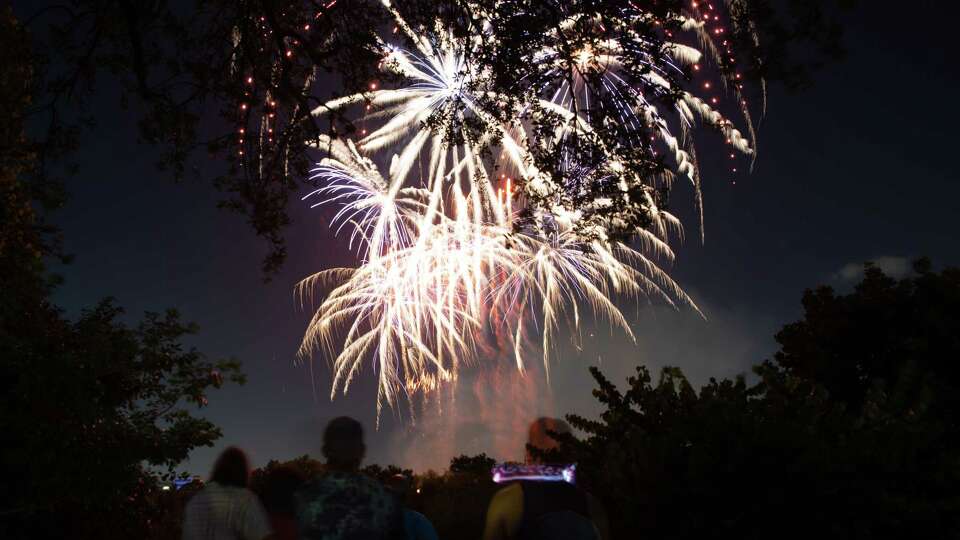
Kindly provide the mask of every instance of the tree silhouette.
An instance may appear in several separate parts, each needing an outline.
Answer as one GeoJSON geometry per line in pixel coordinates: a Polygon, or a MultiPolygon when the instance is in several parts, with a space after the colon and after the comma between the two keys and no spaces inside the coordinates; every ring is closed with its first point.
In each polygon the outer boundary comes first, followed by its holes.
{"type": "Polygon", "coordinates": [[[579,464],[578,479],[606,503],[615,535],[654,538],[736,537],[743,538],[805,538],[950,537],[960,528],[956,510],[960,504],[953,389],[958,381],[953,365],[960,325],[954,310],[959,291],[956,268],[933,273],[925,260],[916,265],[918,275],[897,282],[870,265],[854,293],[839,297],[825,288],[805,295],[805,320],[787,326],[777,337],[783,347],[775,362],[765,362],[754,369],[760,381],[749,386],[744,379],[711,381],[697,393],[677,368],[665,368],[656,383],[642,366],[621,391],[595,368],[591,370],[599,387],[593,392],[605,409],[597,421],[571,415],[570,422],[588,435],[582,442],[571,436],[557,436],[579,464]]]}
{"type": "Polygon", "coordinates": [[[452,473],[468,473],[478,476],[491,475],[491,470],[496,464],[496,460],[487,456],[484,452],[474,456],[461,455],[451,459],[449,470],[452,473]]]}
{"type": "MultiPolygon", "coordinates": [[[[141,138],[162,150],[158,164],[174,178],[204,177],[224,195],[221,206],[241,213],[272,248],[262,263],[267,278],[285,261],[284,228],[290,224],[287,201],[311,167],[311,149],[319,135],[348,136],[359,130],[348,115],[335,110],[321,118],[309,113],[335,97],[362,91],[371,84],[391,82],[379,67],[376,32],[391,25],[380,1],[323,2],[315,0],[211,0],[186,6],[166,0],[138,4],[129,0],[78,0],[68,5],[52,5],[20,14],[34,34],[19,37],[35,43],[41,61],[35,66],[37,97],[26,113],[39,125],[47,126],[46,136],[35,140],[42,165],[34,170],[41,179],[56,172],[55,163],[97,119],[85,105],[99,86],[121,87],[124,104],[136,105],[141,138]]],[[[478,96],[498,94],[509,99],[480,99],[478,103],[492,119],[518,118],[520,98],[557,73],[529,62],[531,50],[548,43],[561,19],[582,15],[600,20],[612,33],[623,15],[641,9],[659,15],[681,12],[687,1],[423,0],[395,0],[390,4],[415,25],[432,30],[435,20],[459,35],[478,32],[479,13],[494,14],[489,34],[466,61],[487,63],[491,74],[478,96]]],[[[733,76],[733,60],[762,93],[768,80],[802,87],[818,65],[840,56],[840,8],[857,3],[853,0],[730,0],[729,39],[739,58],[727,57],[716,67],[726,79],[733,76]]],[[[656,25],[634,24],[641,19],[630,16],[631,28],[612,36],[599,35],[594,25],[576,25],[562,43],[553,43],[568,65],[575,64],[576,47],[610,37],[626,44],[648,43],[625,62],[628,79],[642,86],[646,55],[664,55],[663,37],[656,25]]],[[[625,133],[618,111],[599,102],[589,116],[594,135],[570,142],[586,166],[600,146],[624,148],[623,139],[639,137],[640,133],[625,133]]],[[[450,139],[482,139],[490,126],[471,117],[469,122],[458,121],[455,111],[443,110],[427,122],[450,139]]],[[[662,158],[640,147],[623,155],[622,165],[647,178],[663,169],[662,158]]],[[[564,158],[557,148],[535,151],[534,161],[541,170],[562,178],[564,158]]],[[[643,225],[644,213],[637,208],[614,208],[617,216],[595,216],[610,222],[643,225]]],[[[528,110],[547,132],[560,119],[528,110]]],[[[683,82],[684,74],[662,72],[675,85],[683,82]]],[[[656,99],[667,105],[678,96],[669,93],[656,99]]],[[[591,189],[608,189],[617,182],[598,182],[591,189]]],[[[580,191],[570,187],[570,198],[581,197],[580,191]]],[[[587,81],[603,92],[601,81],[587,81]]]]}
{"type": "MultiPolygon", "coordinates": [[[[780,349],[775,356],[775,362],[790,374],[819,383],[835,398],[858,410],[863,409],[870,391],[883,392],[896,413],[918,414],[931,407],[930,413],[946,420],[960,417],[960,365],[956,360],[960,355],[960,270],[948,268],[939,273],[932,271],[930,260],[920,259],[914,265],[914,275],[898,281],[887,276],[878,268],[869,263],[865,265],[864,278],[850,294],[838,295],[830,286],[806,291],[803,297],[804,315],[801,320],[785,326],[776,336],[780,349]]],[[[956,432],[956,422],[950,421],[950,430],[956,432]]]]}
{"type": "Polygon", "coordinates": [[[159,521],[160,481],[171,479],[175,467],[197,446],[209,445],[221,435],[216,425],[194,415],[195,408],[207,404],[207,392],[227,382],[244,382],[235,360],[207,360],[199,351],[181,345],[184,337],[197,331],[195,326],[183,323],[175,310],[146,314],[141,322],[131,327],[123,322],[123,311],[107,298],[72,321],[49,298],[57,280],[46,271],[45,262],[59,253],[56,231],[45,224],[46,211],[60,203],[58,182],[39,173],[42,152],[52,151],[50,146],[36,144],[26,135],[26,110],[32,105],[32,76],[37,64],[22,30],[7,8],[0,12],[0,51],[6,67],[0,75],[0,282],[0,423],[3,427],[0,467],[4,488],[0,493],[0,532],[6,539],[72,536],[109,538],[150,537],[159,521]]]}

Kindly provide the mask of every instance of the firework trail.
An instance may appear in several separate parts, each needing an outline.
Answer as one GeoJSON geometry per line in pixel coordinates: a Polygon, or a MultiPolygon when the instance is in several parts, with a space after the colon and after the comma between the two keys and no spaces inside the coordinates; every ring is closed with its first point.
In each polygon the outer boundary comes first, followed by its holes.
{"type": "MultiPolygon", "coordinates": [[[[719,129],[733,149],[752,154],[752,144],[704,99],[672,87],[667,71],[698,65],[703,55],[696,48],[671,41],[656,45],[624,29],[641,66],[625,63],[622,41],[594,38],[575,52],[572,66],[557,49],[546,45],[537,56],[537,84],[516,121],[500,122],[481,103],[499,97],[485,89],[486,69],[466,61],[476,38],[458,38],[442,28],[414,29],[384,0],[412,49],[382,42],[382,68],[403,78],[405,85],[343,97],[316,108],[316,116],[356,105],[363,106],[366,120],[380,125],[357,141],[320,137],[315,146],[326,154],[312,173],[317,187],[303,199],[339,206],[331,224],[338,233],[347,229],[351,248],[358,251],[360,266],[327,270],[304,279],[297,287],[302,302],[313,299],[316,290],[328,290],[313,315],[299,350],[302,357],[321,352],[332,361],[332,397],[347,390],[365,363],[372,361],[378,382],[377,410],[435,391],[458,378],[462,366],[478,362],[485,331],[510,340],[517,370],[525,371],[526,336],[536,334],[546,377],[561,325],[578,327],[584,307],[633,338],[631,327],[615,302],[623,298],[656,297],[672,305],[696,306],[661,267],[674,261],[670,241],[683,236],[679,220],[660,208],[658,188],[678,175],[694,183],[699,206],[699,178],[689,131],[698,120],[719,129]],[[641,175],[627,169],[633,151],[667,148],[675,168],[641,175]],[[615,114],[622,126],[621,144],[607,140],[597,128],[598,116],[615,114]],[[681,135],[677,137],[653,97],[676,93],[671,114],[677,118],[681,135]],[[549,173],[536,165],[536,153],[560,147],[561,166],[549,173]],[[530,118],[539,113],[558,119],[552,130],[537,130],[530,118]],[[448,129],[478,123],[486,127],[478,138],[448,129]],[[594,145],[591,161],[569,144],[582,139],[594,145]],[[370,157],[393,152],[386,176],[370,157]],[[627,228],[630,240],[614,232],[627,228]],[[484,157],[493,148],[496,158],[484,157]]],[[[680,26],[715,56],[721,53],[696,12],[680,16],[680,26]]],[[[600,22],[570,18],[558,28],[601,26],[600,22]]]]}

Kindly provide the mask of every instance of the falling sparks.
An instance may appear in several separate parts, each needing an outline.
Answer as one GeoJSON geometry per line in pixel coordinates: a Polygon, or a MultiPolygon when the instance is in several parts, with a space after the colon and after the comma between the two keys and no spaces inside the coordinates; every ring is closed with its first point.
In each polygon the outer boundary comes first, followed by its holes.
{"type": "MultiPolygon", "coordinates": [[[[372,363],[378,380],[377,411],[456,381],[462,367],[479,361],[479,336],[492,325],[501,326],[511,342],[516,368],[523,372],[529,347],[535,347],[548,375],[562,325],[578,326],[585,308],[633,338],[632,328],[616,303],[618,299],[654,297],[674,306],[697,307],[662,267],[674,261],[670,241],[683,237],[680,221],[658,206],[654,179],[626,173],[624,149],[667,150],[675,169],[660,176],[688,178],[700,197],[695,155],[687,133],[699,121],[719,129],[733,153],[753,154],[751,126],[749,140],[712,106],[719,100],[680,90],[672,111],[660,111],[649,96],[674,92],[665,71],[700,73],[705,54],[691,46],[668,40],[669,59],[647,54],[642,85],[629,81],[619,43],[602,39],[573,53],[570,67],[556,49],[544,48],[535,60],[556,72],[556,83],[545,83],[524,110],[545,111],[563,121],[551,134],[535,133],[531,123],[498,121],[480,104],[483,99],[498,101],[499,96],[480,89],[486,68],[465,61],[473,41],[438,28],[432,34],[415,30],[384,0],[397,23],[391,34],[404,35],[411,48],[382,41],[382,68],[406,81],[394,89],[370,82],[365,92],[328,101],[313,112],[318,116],[359,104],[375,128],[361,130],[359,141],[321,137],[314,145],[326,155],[312,172],[316,189],[303,197],[314,205],[335,205],[332,227],[358,252],[359,267],[327,269],[303,280],[296,288],[301,302],[313,302],[316,291],[324,290],[299,348],[305,358],[319,352],[332,359],[333,381],[330,398],[348,390],[366,362],[372,363]],[[552,174],[537,169],[531,157],[534,150],[595,134],[589,111],[598,100],[608,100],[631,131],[624,145],[598,144],[604,158],[587,165],[574,152],[563,150],[561,167],[552,174]],[[632,226],[629,242],[611,232],[628,226],[607,215],[616,202],[643,217],[644,226],[632,226]],[[435,126],[437,117],[455,127],[478,122],[488,127],[485,138],[454,137],[435,126]],[[608,187],[609,193],[578,198],[567,196],[575,182],[608,187]],[[372,157],[392,156],[385,174],[372,157]],[[675,135],[670,120],[675,117],[681,135],[675,135]],[[493,148],[498,153],[488,158],[483,150],[493,148]]],[[[711,37],[725,31],[695,1],[679,27],[697,37],[716,62],[731,54],[725,40],[720,46],[711,37]]],[[[705,80],[696,86],[712,93],[714,84],[705,80]]]]}

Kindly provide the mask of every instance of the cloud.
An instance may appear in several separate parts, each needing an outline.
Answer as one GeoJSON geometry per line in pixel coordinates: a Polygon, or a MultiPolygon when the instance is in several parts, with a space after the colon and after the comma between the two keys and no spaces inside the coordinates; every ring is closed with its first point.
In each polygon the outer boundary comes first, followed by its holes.
{"type": "MultiPolygon", "coordinates": [[[[869,260],[886,274],[891,277],[897,279],[901,279],[912,273],[912,260],[906,257],[892,256],[881,256],[869,260]]],[[[863,277],[864,271],[864,262],[852,262],[843,266],[839,271],[834,274],[833,279],[846,283],[850,283],[858,281],[863,277]]]]}

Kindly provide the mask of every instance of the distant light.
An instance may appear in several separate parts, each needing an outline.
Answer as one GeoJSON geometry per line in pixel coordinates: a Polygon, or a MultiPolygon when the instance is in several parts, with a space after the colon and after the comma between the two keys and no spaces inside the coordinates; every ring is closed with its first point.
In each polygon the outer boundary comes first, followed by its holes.
{"type": "Polygon", "coordinates": [[[164,485],[163,487],[162,485],[162,490],[165,491],[169,491],[171,489],[169,485],[164,485]]]}
{"type": "Polygon", "coordinates": [[[185,479],[176,479],[174,480],[174,484],[178,490],[194,482],[194,478],[187,478],[185,479]]]}

